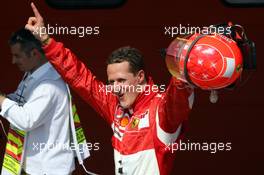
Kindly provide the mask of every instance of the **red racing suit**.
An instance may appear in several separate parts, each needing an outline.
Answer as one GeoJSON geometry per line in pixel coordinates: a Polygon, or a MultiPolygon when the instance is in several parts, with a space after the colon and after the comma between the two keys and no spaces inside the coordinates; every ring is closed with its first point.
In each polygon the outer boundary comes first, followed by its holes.
{"type": "MultiPolygon", "coordinates": [[[[106,120],[113,130],[112,144],[114,149],[115,171],[116,174],[134,175],[166,175],[170,173],[172,169],[175,152],[172,152],[170,145],[177,142],[184,132],[184,124],[188,117],[192,105],[193,97],[193,92],[191,88],[186,88],[184,83],[174,78],[171,79],[170,83],[165,92],[161,93],[152,91],[148,92],[144,91],[137,97],[131,109],[127,110],[120,109],[117,97],[111,93],[106,93],[103,83],[97,79],[85,65],[68,49],[61,43],[51,39],[51,42],[43,48],[48,59],[63,78],[71,87],[74,90],[106,120]],[[127,120],[125,123],[124,118],[127,120]]],[[[148,86],[153,87],[153,82],[149,79],[148,86]]]]}

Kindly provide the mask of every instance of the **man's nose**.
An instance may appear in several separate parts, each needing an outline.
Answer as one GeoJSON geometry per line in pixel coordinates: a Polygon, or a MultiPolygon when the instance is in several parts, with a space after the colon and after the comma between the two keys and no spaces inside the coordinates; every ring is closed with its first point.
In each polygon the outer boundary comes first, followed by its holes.
{"type": "Polygon", "coordinates": [[[112,89],[114,93],[119,94],[121,91],[122,85],[123,84],[117,81],[116,80],[113,84],[113,88],[112,89]]]}

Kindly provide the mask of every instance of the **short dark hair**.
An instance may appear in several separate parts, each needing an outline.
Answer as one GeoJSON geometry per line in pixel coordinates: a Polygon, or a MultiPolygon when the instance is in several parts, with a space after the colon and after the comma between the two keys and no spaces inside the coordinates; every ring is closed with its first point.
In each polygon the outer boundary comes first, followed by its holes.
{"type": "Polygon", "coordinates": [[[129,63],[130,67],[130,71],[135,75],[138,71],[143,70],[144,70],[144,65],[143,56],[141,52],[138,49],[130,47],[131,46],[126,46],[124,47],[119,48],[116,50],[114,50],[108,58],[107,63],[107,65],[116,63],[120,63],[126,61],[129,63]]]}
{"type": "Polygon", "coordinates": [[[23,28],[21,29],[20,29],[11,35],[10,39],[9,39],[8,43],[10,46],[14,45],[18,43],[21,45],[21,48],[28,56],[30,53],[33,49],[37,49],[40,53],[44,55],[44,51],[43,51],[41,42],[37,39],[35,37],[30,31],[24,28],[23,28]]]}

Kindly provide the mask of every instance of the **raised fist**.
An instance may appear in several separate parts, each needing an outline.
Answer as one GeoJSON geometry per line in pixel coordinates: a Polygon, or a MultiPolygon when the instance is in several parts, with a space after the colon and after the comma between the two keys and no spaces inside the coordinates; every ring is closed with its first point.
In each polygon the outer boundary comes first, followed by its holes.
{"type": "Polygon", "coordinates": [[[34,13],[34,15],[33,17],[29,17],[27,24],[26,23],[25,28],[31,31],[34,36],[42,42],[46,41],[49,37],[47,33],[46,34],[46,29],[45,27],[43,18],[36,7],[32,1],[31,6],[34,13]]]}

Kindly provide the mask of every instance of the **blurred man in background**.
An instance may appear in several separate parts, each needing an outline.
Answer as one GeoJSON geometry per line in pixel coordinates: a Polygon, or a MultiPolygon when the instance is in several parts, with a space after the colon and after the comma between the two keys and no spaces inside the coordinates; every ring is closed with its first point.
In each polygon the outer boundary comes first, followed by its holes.
{"type": "Polygon", "coordinates": [[[33,36],[31,32],[25,29],[21,29],[12,35],[9,42],[11,50],[13,64],[16,64],[21,71],[26,72],[16,91],[8,96],[0,94],[0,106],[1,110],[0,115],[9,121],[11,126],[8,135],[8,140],[2,168],[2,175],[11,175],[25,174],[38,175],[42,174],[53,175],[68,175],[75,169],[74,160],[74,154],[72,149],[63,149],[63,146],[70,146],[70,121],[69,98],[66,85],[57,72],[47,60],[41,46],[41,43],[33,36]]]}

